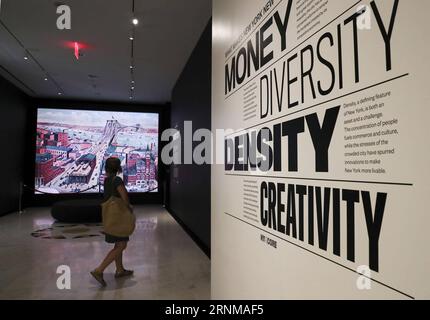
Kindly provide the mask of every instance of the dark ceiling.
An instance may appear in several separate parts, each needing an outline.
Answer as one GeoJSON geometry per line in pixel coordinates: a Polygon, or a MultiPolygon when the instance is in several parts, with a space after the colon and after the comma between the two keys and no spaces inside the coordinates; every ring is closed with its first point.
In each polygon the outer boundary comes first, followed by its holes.
{"type": "Polygon", "coordinates": [[[192,51],[211,16],[211,0],[135,0],[133,13],[133,0],[70,0],[64,1],[38,0],[1,0],[0,23],[0,73],[30,95],[35,97],[122,102],[147,103],[161,104],[170,101],[171,91],[192,51]],[[56,7],[61,4],[67,4],[71,9],[71,30],[58,30],[56,7]],[[77,61],[72,45],[76,41],[86,46],[81,51],[82,55],[77,61]],[[134,41],[129,40],[133,29],[132,19],[134,15],[139,19],[139,23],[134,29],[134,41]],[[131,92],[131,82],[133,76],[135,81],[135,89],[131,92]],[[132,41],[134,45],[133,52],[134,61],[132,61],[132,41]],[[132,62],[134,66],[132,76],[130,66],[132,62]]]}

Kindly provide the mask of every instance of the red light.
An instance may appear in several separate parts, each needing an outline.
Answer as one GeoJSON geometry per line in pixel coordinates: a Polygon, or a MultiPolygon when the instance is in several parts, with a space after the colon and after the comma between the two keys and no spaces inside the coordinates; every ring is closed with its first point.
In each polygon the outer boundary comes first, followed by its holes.
{"type": "Polygon", "coordinates": [[[81,51],[84,50],[90,50],[93,48],[88,45],[88,44],[76,41],[63,41],[61,45],[65,48],[68,48],[73,50],[74,51],[74,55],[79,61],[79,57],[81,56],[81,51]]]}
{"type": "Polygon", "coordinates": [[[74,53],[77,60],[79,60],[79,46],[78,42],[75,42],[74,45],[74,53]]]}

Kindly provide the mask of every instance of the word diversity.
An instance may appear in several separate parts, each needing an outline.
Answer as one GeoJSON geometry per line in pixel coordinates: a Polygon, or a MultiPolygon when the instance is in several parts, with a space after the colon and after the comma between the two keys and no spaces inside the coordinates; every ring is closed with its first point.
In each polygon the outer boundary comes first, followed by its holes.
{"type": "Polygon", "coordinates": [[[379,28],[375,28],[383,45],[381,47],[383,52],[376,51],[375,46],[371,49],[385,59],[384,69],[388,72],[392,69],[392,48],[391,44],[399,1],[395,0],[389,21],[385,22],[376,3],[372,1],[369,8],[364,6],[326,32],[322,32],[315,44],[311,43],[303,44],[289,52],[289,34],[294,35],[290,31],[292,12],[292,0],[290,0],[284,11],[277,10],[255,33],[255,37],[251,37],[242,47],[238,48],[237,53],[227,60],[225,66],[225,96],[232,94],[234,90],[243,85],[257,73],[262,73],[260,80],[261,100],[265,97],[267,101],[261,101],[262,119],[272,114],[275,102],[281,113],[283,107],[294,108],[321,97],[328,96],[336,90],[346,89],[347,74],[354,74],[354,84],[358,84],[363,77],[364,70],[360,55],[365,45],[365,38],[360,36],[359,19],[366,17],[368,20],[372,12],[379,28]],[[345,43],[348,34],[352,44],[352,57],[349,52],[351,47],[345,43]],[[328,71],[329,76],[321,77],[321,70],[324,70],[325,75],[328,71]],[[275,63],[279,67],[272,67],[275,63]],[[327,48],[332,48],[328,53],[327,48]],[[348,62],[352,59],[353,63],[348,62]]]}
{"type": "Polygon", "coordinates": [[[258,125],[247,131],[240,131],[224,138],[225,174],[239,174],[259,179],[259,205],[260,215],[259,224],[266,229],[274,230],[279,236],[295,242],[316,247],[327,254],[345,258],[350,262],[364,264],[363,258],[367,256],[369,268],[376,272],[380,272],[379,247],[385,210],[390,197],[381,185],[381,190],[356,188],[354,182],[318,179],[333,171],[331,158],[337,155],[331,147],[337,124],[342,127],[339,117],[341,103],[332,104],[301,116],[285,116],[285,110],[307,106],[313,101],[358,84],[364,78],[366,70],[360,62],[360,48],[365,44],[359,33],[358,21],[363,14],[373,14],[377,23],[382,52],[374,52],[384,58],[383,71],[389,73],[393,68],[391,45],[399,1],[394,0],[391,15],[382,17],[376,1],[371,1],[370,6],[355,12],[321,34],[315,43],[306,43],[288,51],[290,21],[293,1],[289,0],[284,9],[278,9],[255,32],[255,37],[250,37],[225,64],[225,95],[227,99],[257,73],[259,77],[260,97],[260,119],[272,117],[276,111],[284,117],[258,125]],[[313,184],[294,184],[294,178],[284,178],[285,172],[301,174],[306,171],[310,175],[304,179],[312,181],[314,172],[318,174],[313,184]],[[353,45],[351,55],[344,42],[349,33],[353,45]],[[321,68],[325,68],[330,76],[319,78],[321,68]],[[331,57],[324,53],[323,48],[331,47],[331,57]],[[368,245],[363,247],[358,239],[368,239],[368,245]],[[305,153],[307,158],[306,165],[299,161],[305,153]],[[348,80],[347,74],[353,74],[352,79],[348,80]],[[309,171],[309,159],[312,167],[309,171]]]}

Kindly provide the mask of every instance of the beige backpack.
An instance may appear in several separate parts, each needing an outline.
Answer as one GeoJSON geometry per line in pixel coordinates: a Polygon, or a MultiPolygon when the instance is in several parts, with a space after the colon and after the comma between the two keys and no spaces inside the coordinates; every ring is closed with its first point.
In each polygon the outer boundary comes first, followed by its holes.
{"type": "Polygon", "coordinates": [[[135,230],[136,220],[134,215],[128,206],[123,199],[115,196],[111,196],[108,200],[101,204],[102,208],[102,218],[103,222],[104,232],[110,235],[118,237],[127,237],[131,235],[135,230]]]}

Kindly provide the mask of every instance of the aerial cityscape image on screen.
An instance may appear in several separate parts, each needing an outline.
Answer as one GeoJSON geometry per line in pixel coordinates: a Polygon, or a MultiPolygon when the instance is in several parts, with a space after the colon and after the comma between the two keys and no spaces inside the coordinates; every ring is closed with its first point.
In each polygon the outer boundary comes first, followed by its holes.
{"type": "Polygon", "coordinates": [[[36,193],[96,193],[103,192],[103,184],[105,176],[104,167],[105,160],[110,157],[120,158],[123,171],[121,175],[129,192],[158,192],[158,130],[159,115],[155,113],[141,113],[79,110],[59,109],[45,109],[39,108],[37,118],[36,161],[35,186],[36,193]]]}

